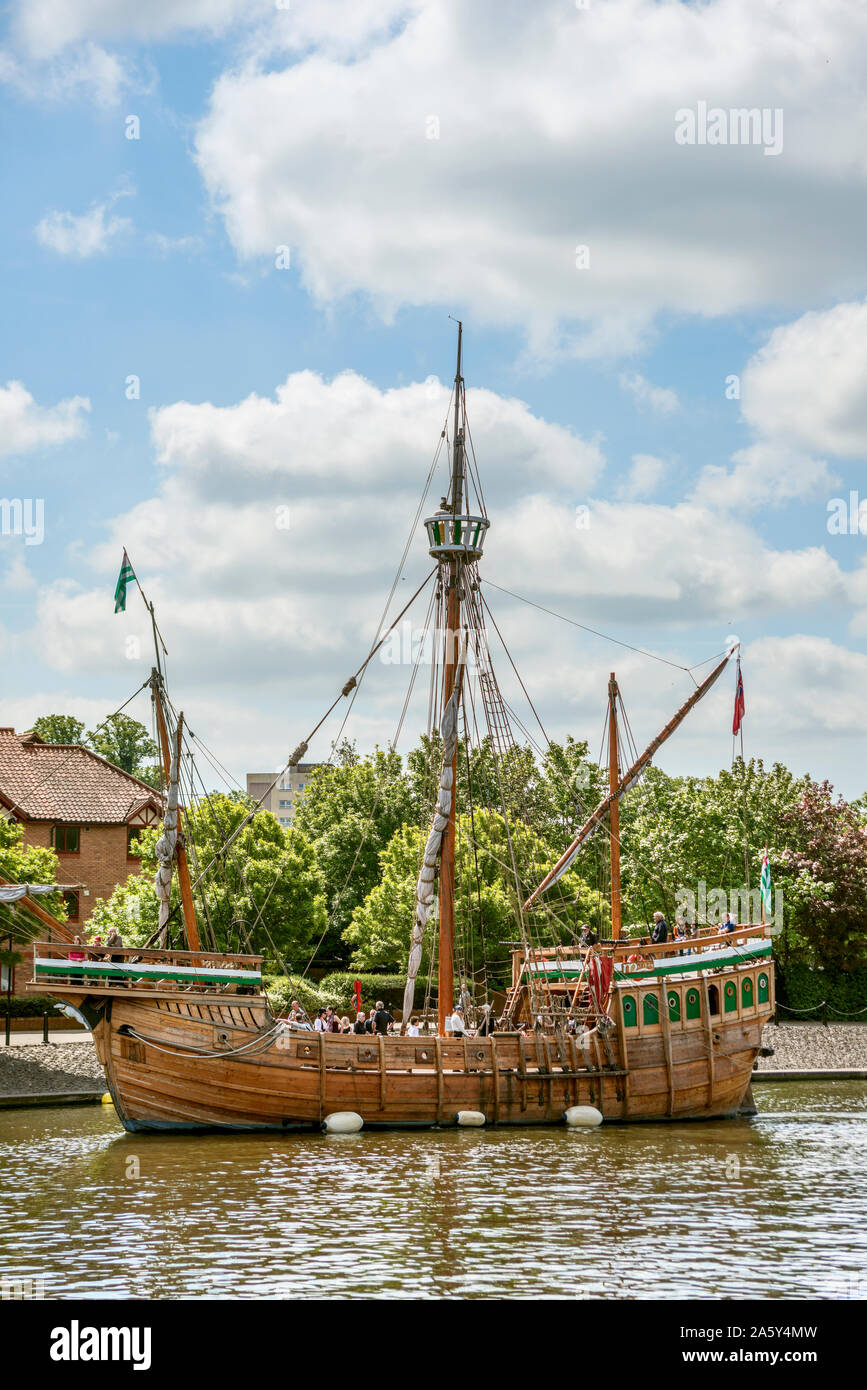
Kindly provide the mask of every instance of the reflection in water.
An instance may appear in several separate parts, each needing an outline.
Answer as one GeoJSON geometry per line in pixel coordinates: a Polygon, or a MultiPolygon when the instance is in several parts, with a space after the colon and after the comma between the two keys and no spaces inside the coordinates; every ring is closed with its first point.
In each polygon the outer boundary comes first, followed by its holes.
{"type": "Polygon", "coordinates": [[[456,1130],[320,1135],[166,1137],[124,1134],[112,1109],[76,1108],[0,1113],[0,1277],[43,1279],[46,1297],[621,1297],[863,1297],[867,1233],[861,1183],[867,1155],[867,1093],[860,1082],[766,1084],[757,1089],[761,1114],[752,1120],[674,1125],[607,1126],[597,1130],[456,1130]]]}

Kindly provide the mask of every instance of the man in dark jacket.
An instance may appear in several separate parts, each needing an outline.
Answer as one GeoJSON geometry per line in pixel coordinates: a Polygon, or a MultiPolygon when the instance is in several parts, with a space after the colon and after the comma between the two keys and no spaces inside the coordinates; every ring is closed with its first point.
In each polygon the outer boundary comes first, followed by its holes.
{"type": "Polygon", "coordinates": [[[668,938],[668,926],[661,912],[654,912],[653,917],[654,925],[651,934],[651,942],[654,944],[663,944],[667,942],[668,938]]]}
{"type": "Polygon", "coordinates": [[[377,1001],[374,1017],[374,1031],[378,1034],[384,1035],[388,1033],[388,1025],[394,1022],[394,1017],[385,1007],[382,1001],[377,1001]]]}

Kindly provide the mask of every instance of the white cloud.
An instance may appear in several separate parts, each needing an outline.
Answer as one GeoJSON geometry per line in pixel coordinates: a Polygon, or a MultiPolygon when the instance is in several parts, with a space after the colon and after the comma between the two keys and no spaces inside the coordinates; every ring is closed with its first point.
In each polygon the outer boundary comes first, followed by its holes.
{"type": "Polygon", "coordinates": [[[778,507],[794,500],[804,501],[812,497],[823,496],[840,481],[823,460],[818,460],[783,444],[761,440],[736,452],[732,457],[733,469],[710,464],[701,471],[693,496],[694,500],[710,507],[732,508],[778,507]]]}
{"type": "Polygon", "coordinates": [[[647,408],[657,415],[666,415],[674,413],[681,407],[677,394],[674,390],[655,386],[638,373],[622,373],[619,378],[620,387],[631,394],[639,408],[647,408]]]}
{"type": "Polygon", "coordinates": [[[791,442],[794,446],[838,456],[867,458],[867,301],[844,302],[825,312],[808,312],[794,322],[779,326],[746,366],[742,379],[742,410],[745,418],[758,432],[791,442]]]}
{"type": "Polygon", "coordinates": [[[632,500],[650,496],[657,490],[669,466],[664,459],[647,453],[632,454],[632,466],[618,493],[623,500],[632,500]]]}
{"type": "MultiPolygon", "coordinates": [[[[271,397],[251,396],[230,407],[180,402],[153,412],[150,423],[162,480],[156,493],[112,521],[109,539],[86,556],[97,576],[92,586],[61,580],[39,587],[33,631],[14,637],[17,660],[54,669],[67,690],[90,679],[106,692],[104,714],[146,677],[152,663],[148,614],[133,591],[125,615],[113,616],[112,591],[124,544],[156,609],[167,642],[173,692],[194,727],[239,776],[252,765],[277,766],[357,668],[372,639],[445,414],[449,390],[435,381],[384,391],[350,371],[328,382],[311,372],[296,372],[271,397]],[[277,507],[289,507],[289,529],[277,525],[277,507]]],[[[535,416],[522,403],[478,389],[469,393],[470,422],[492,522],[482,568],[488,598],[550,732],[584,734],[597,728],[608,671],[616,664],[638,741],[655,734],[690,688],[686,675],[595,639],[498,593],[495,583],[686,665],[722,649],[731,624],[770,623],[858,600],[853,584],[823,549],[775,550],[746,524],[694,502],[668,506],[594,499],[603,463],[597,447],[535,416]],[[576,503],[590,498],[590,526],[578,524],[576,503]]],[[[804,740],[799,733],[807,713],[786,714],[810,692],[817,703],[821,671],[843,672],[851,701],[861,658],[818,640],[815,681],[805,657],[791,658],[791,679],[802,683],[794,699],[779,679],[783,658],[750,676],[749,709],[754,749],[797,761],[802,749],[814,767],[829,770],[850,716],[842,708],[804,740]]],[[[730,691],[710,698],[662,762],[673,770],[715,771],[730,755],[730,691]]],[[[375,659],[347,729],[365,748],[391,737],[411,672],[375,659]]],[[[431,565],[419,526],[392,609],[397,612],[431,565]]],[[[423,669],[405,723],[410,743],[427,721],[426,673],[423,669]]],[[[497,665],[507,698],[531,720],[504,657],[497,665]]],[[[310,752],[325,757],[346,707],[342,702],[310,752]]],[[[428,507],[435,508],[445,479],[442,465],[430,488],[428,507]]],[[[409,621],[421,624],[425,605],[419,600],[409,621]]]]}
{"type": "Polygon", "coordinates": [[[85,414],[90,411],[90,402],[86,397],[75,396],[48,407],[38,405],[30,392],[18,381],[9,381],[5,388],[0,388],[0,454],[15,455],[47,445],[59,444],[82,436],[86,431],[85,414]]]}
{"type": "Polygon", "coordinates": [[[276,8],[274,0],[148,0],[144,5],[138,0],[19,0],[13,9],[12,31],[18,43],[38,58],[50,57],[83,40],[96,38],[110,40],[139,39],[164,39],[189,30],[220,34],[241,18],[258,19],[276,8]]]}
{"type": "Polygon", "coordinates": [[[114,215],[111,210],[119,197],[131,196],[130,190],[124,189],[101,202],[92,204],[88,212],[78,215],[65,211],[53,210],[40,220],[35,230],[36,236],[40,244],[62,256],[83,259],[106,253],[132,226],[132,220],[114,215]]]}
{"type": "Polygon", "coordinates": [[[99,106],[112,107],[118,103],[122,90],[131,84],[132,78],[127,66],[116,56],[98,45],[89,42],[48,61],[35,61],[6,49],[0,51],[0,82],[10,87],[29,100],[67,101],[78,96],[88,97],[99,106]]]}
{"type": "MultiPolygon", "coordinates": [[[[362,290],[386,316],[403,304],[461,305],[493,322],[524,325],[537,350],[628,351],[660,310],[709,316],[770,303],[802,304],[841,292],[863,274],[861,226],[867,201],[867,160],[850,99],[867,59],[867,30],[849,0],[800,0],[770,9],[746,0],[715,0],[702,6],[619,0],[579,9],[560,0],[503,6],[502,0],[418,0],[403,22],[373,42],[366,28],[355,52],[339,58],[331,42],[338,25],[319,35],[322,47],[301,53],[282,71],[273,58],[244,63],[220,77],[195,142],[200,170],[240,258],[273,257],[275,246],[289,244],[304,285],[323,303],[362,290]],[[753,147],[680,146],[674,141],[675,112],[702,99],[728,107],[785,107],[786,148],[775,160],[753,147]],[[590,268],[576,269],[578,245],[589,246],[590,268]]],[[[285,29],[276,25],[272,47],[285,47],[285,29]]]]}

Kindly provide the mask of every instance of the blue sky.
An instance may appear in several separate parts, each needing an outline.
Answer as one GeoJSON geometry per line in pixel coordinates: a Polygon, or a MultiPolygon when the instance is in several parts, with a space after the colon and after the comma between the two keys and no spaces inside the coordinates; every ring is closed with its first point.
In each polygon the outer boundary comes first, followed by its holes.
{"type": "MultiPolygon", "coordinates": [[[[128,655],[141,618],[111,613],[122,543],[161,613],[175,698],[233,774],[280,765],[359,661],[374,632],[436,440],[454,363],[454,315],[464,318],[470,418],[493,523],[484,571],[498,583],[685,666],[707,659],[735,632],[744,643],[747,751],[831,778],[849,795],[862,793],[867,617],[864,535],[829,534],[828,499],[867,489],[867,269],[861,245],[866,181],[858,76],[867,48],[867,26],[844,1],[779,8],[721,0],[700,7],[643,0],[460,6],[447,0],[329,6],[155,3],[143,13],[128,0],[39,0],[9,7],[0,58],[5,215],[0,226],[2,322],[0,396],[0,497],[44,499],[44,543],[0,535],[3,722],[22,728],[48,710],[77,712],[92,724],[119,705],[148,672],[147,646],[128,655]],[[675,110],[698,104],[783,111],[786,137],[778,156],[750,144],[680,148],[674,141],[675,110]],[[289,535],[274,533],[278,505],[292,509],[289,535]],[[573,523],[578,504],[591,507],[586,533],[573,523]],[[576,269],[577,245],[589,245],[590,268],[576,269]],[[124,395],[131,373],[141,379],[140,399],[124,395]],[[730,375],[741,378],[740,399],[725,397],[730,375]],[[278,247],[290,247],[290,269],[275,267],[278,247]]],[[[598,739],[607,673],[616,663],[637,738],[650,738],[692,687],[688,678],[489,595],[551,732],[598,739]]],[[[714,772],[730,758],[731,678],[660,759],[670,771],[714,772]]],[[[392,734],[408,673],[373,670],[347,728],[363,748],[392,734]]],[[[407,584],[426,570],[421,535],[406,566],[407,584]]],[[[411,739],[425,717],[418,701],[407,724],[411,739]]],[[[328,756],[329,726],[310,756],[328,756]]]]}

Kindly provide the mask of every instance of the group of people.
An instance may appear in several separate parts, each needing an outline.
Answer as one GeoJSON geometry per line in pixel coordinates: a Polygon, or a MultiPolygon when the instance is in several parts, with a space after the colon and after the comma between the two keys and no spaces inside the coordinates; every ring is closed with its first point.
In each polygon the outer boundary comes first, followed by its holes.
{"type": "MultiPolygon", "coordinates": [[[[293,1000],[286,1022],[295,1029],[346,1035],[401,1035],[402,1025],[380,1000],[369,1012],[358,1011],[354,1022],[346,1015],[340,1016],[332,1005],[319,1009],[312,1020],[297,1000],[293,1000]]],[[[465,1020],[464,1006],[458,1003],[446,1020],[446,1034],[454,1037],[473,1036],[490,1036],[499,1028],[515,1029],[504,1017],[496,1021],[491,1004],[482,1005],[477,1026],[471,1028],[465,1020]]],[[[419,1017],[411,1017],[404,1032],[404,1036],[415,1037],[431,1031],[430,1025],[420,1022],[419,1017]]],[[[527,1023],[519,1025],[519,1031],[527,1031],[527,1023]]]]}

